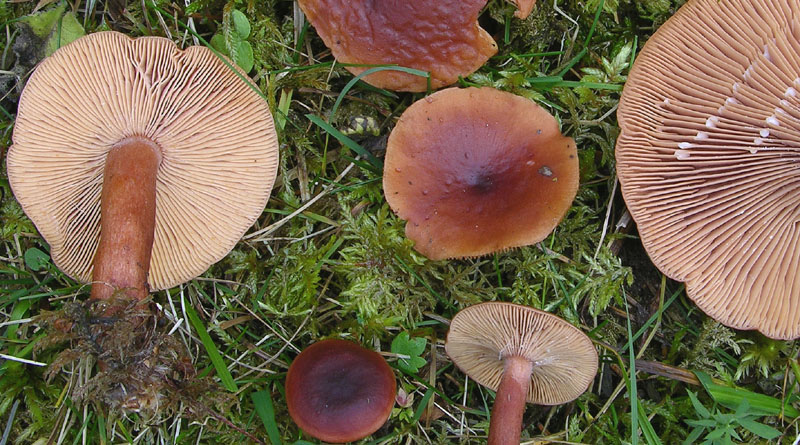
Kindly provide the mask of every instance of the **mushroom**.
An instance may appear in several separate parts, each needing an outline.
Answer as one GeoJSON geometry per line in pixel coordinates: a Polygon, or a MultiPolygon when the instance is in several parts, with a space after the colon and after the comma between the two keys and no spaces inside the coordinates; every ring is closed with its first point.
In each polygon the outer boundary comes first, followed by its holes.
{"type": "Polygon", "coordinates": [[[536,3],[536,0],[511,0],[517,6],[517,10],[514,14],[517,18],[523,19],[527,18],[530,14],[532,10],[536,3]]]}
{"type": "Polygon", "coordinates": [[[569,209],[578,189],[578,163],[576,145],[572,139],[561,135],[557,122],[549,113],[528,99],[490,88],[452,88],[437,92],[413,104],[405,111],[388,139],[384,168],[383,185],[387,201],[400,218],[407,220],[406,235],[417,243],[414,248],[430,259],[473,257],[541,241],[552,231],[569,209]]]}
{"type": "Polygon", "coordinates": [[[800,153],[800,71],[799,2],[782,0],[697,0],[688,2],[648,40],[629,75],[618,110],[621,133],[616,146],[617,172],[625,200],[638,228],[643,245],[656,266],[669,277],[686,283],[687,294],[709,316],[728,326],[739,329],[756,329],[772,339],[800,338],[800,231],[796,230],[800,212],[800,170],[796,169],[800,153]]]}
{"type": "Polygon", "coordinates": [[[451,322],[445,346],[446,352],[457,367],[478,383],[497,392],[490,420],[488,445],[519,444],[525,402],[543,405],[556,405],[574,400],[588,389],[596,373],[598,364],[597,353],[590,339],[579,330],[561,318],[540,310],[510,303],[488,302],[471,306],[457,313],[451,322]]]}
{"type": "MultiPolygon", "coordinates": [[[[487,59],[497,52],[497,45],[489,34],[478,25],[477,19],[487,0],[466,0],[455,2],[380,2],[361,0],[299,0],[300,6],[319,35],[340,63],[351,64],[385,65],[390,64],[431,72],[430,87],[434,89],[454,83],[461,76],[467,76],[483,65],[487,59]]],[[[384,70],[367,75],[363,80],[377,87],[401,91],[425,92],[429,86],[426,78],[395,70],[384,70]]],[[[346,66],[351,73],[360,74],[370,67],[346,66]]]]}
{"type": "MultiPolygon", "coordinates": [[[[63,305],[61,320],[52,314],[42,316],[57,330],[72,330],[76,349],[63,351],[52,363],[51,374],[79,355],[90,354],[98,358],[99,372],[84,392],[87,400],[101,400],[111,407],[154,414],[183,395],[175,393],[179,376],[192,377],[182,344],[172,339],[157,312],[143,302],[150,291],[168,288],[195,277],[226,254],[262,212],[276,176],[278,153],[276,135],[268,106],[242,74],[205,47],[194,46],[182,51],[169,39],[153,37],[132,39],[118,32],[100,32],[76,40],[43,61],[29,79],[20,99],[11,148],[7,156],[8,176],[16,198],[50,246],[52,260],[65,273],[79,280],[93,282],[89,302],[63,305]]],[[[190,388],[196,382],[185,382],[180,388],[190,388]]]]}
{"type": "Polygon", "coordinates": [[[8,175],[15,196],[50,246],[53,260],[62,271],[80,281],[92,281],[91,299],[107,299],[113,296],[142,300],[150,291],[168,288],[191,279],[225,256],[259,215],[267,202],[276,175],[278,156],[276,135],[268,106],[234,70],[205,47],[194,46],[182,51],[169,39],[150,37],[132,39],[117,32],[101,32],[78,39],[42,62],[30,78],[20,100],[12,145],[8,153],[8,175]]]}
{"type": "Polygon", "coordinates": [[[289,414],[297,425],[308,434],[323,441],[338,443],[354,441],[369,436],[380,428],[387,420],[394,404],[396,385],[393,371],[378,352],[366,349],[352,342],[338,339],[329,339],[315,343],[302,351],[291,364],[285,380],[286,397],[289,414]]]}

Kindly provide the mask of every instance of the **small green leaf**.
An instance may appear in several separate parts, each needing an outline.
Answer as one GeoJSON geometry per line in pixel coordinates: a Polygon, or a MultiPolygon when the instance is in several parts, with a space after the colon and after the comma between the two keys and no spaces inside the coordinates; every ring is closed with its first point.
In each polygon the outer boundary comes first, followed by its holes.
{"type": "Polygon", "coordinates": [[[691,391],[687,390],[688,395],[693,406],[696,412],[702,417],[707,418],[711,416],[711,414],[702,403],[700,403],[695,393],[691,391]]]}
{"type": "Polygon", "coordinates": [[[753,392],[742,388],[724,386],[714,383],[708,375],[700,371],[693,371],[703,386],[716,402],[730,409],[736,409],[743,399],[747,399],[750,406],[750,413],[752,414],[777,416],[782,414],[788,417],[792,418],[800,416],[800,411],[795,408],[787,402],[782,404],[780,400],[770,396],[753,392]]]}
{"type": "Polygon", "coordinates": [[[408,332],[402,332],[393,339],[391,346],[392,353],[410,357],[398,359],[398,367],[402,370],[412,373],[418,372],[419,368],[425,365],[427,361],[419,356],[424,352],[427,342],[425,338],[414,337],[410,337],[408,332]]]}
{"type": "Polygon", "coordinates": [[[46,267],[50,260],[50,258],[48,254],[37,248],[33,247],[26,250],[24,256],[24,260],[27,267],[34,271],[39,271],[46,267]]]}
{"type": "Polygon", "coordinates": [[[761,437],[765,439],[773,439],[779,436],[781,433],[780,431],[767,425],[765,425],[750,419],[740,419],[739,423],[745,428],[752,433],[761,437]]]}
{"type": "Polygon", "coordinates": [[[236,52],[236,58],[235,62],[243,71],[248,72],[252,70],[254,63],[254,55],[252,47],[249,42],[245,41],[240,41],[236,52]]]}
{"type": "Polygon", "coordinates": [[[238,10],[233,10],[231,16],[233,27],[236,32],[242,39],[246,39],[250,35],[251,29],[249,22],[245,14],[238,10]]]}
{"type": "Polygon", "coordinates": [[[218,33],[213,36],[210,41],[210,44],[212,48],[225,55],[230,55],[225,44],[225,40],[222,34],[218,33]]]}

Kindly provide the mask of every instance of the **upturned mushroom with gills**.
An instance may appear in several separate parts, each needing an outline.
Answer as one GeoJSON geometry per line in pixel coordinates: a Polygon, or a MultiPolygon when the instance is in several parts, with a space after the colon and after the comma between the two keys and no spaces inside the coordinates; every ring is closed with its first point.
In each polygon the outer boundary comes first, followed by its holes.
{"type": "Polygon", "coordinates": [[[731,328],[758,331],[771,338],[788,340],[800,337],[800,230],[800,168],[800,3],[796,0],[689,0],[651,36],[637,57],[622,93],[617,114],[621,132],[615,147],[616,169],[625,203],[636,223],[641,242],[656,267],[671,278],[685,283],[688,296],[709,316],[731,328]]]}
{"type": "MultiPolygon", "coordinates": [[[[268,105],[231,65],[202,46],[181,50],[169,39],[153,37],[131,38],[117,32],[101,32],[78,39],[43,61],[31,76],[21,96],[11,145],[7,159],[9,181],[18,201],[49,245],[52,259],[63,272],[80,281],[91,282],[89,321],[96,317],[125,318],[124,309],[135,307],[139,321],[128,320],[131,329],[144,328],[145,305],[150,291],[169,288],[192,279],[227,254],[264,209],[274,183],[278,161],[277,138],[268,105]]],[[[88,327],[100,348],[98,358],[109,369],[129,367],[131,359],[112,354],[103,357],[102,344],[120,333],[97,322],[88,327]]],[[[161,340],[144,335],[131,337],[145,350],[161,340]]],[[[136,388],[126,386],[123,392],[136,399],[136,388]]],[[[141,404],[125,400],[119,404],[141,408],[141,404]]]]}
{"type": "Polygon", "coordinates": [[[451,322],[445,346],[446,352],[457,367],[478,383],[496,391],[495,403],[491,413],[488,445],[519,445],[525,403],[556,405],[571,401],[585,392],[593,380],[598,366],[597,353],[591,340],[578,329],[559,317],[537,309],[509,303],[487,302],[468,307],[457,313],[451,322]]]}

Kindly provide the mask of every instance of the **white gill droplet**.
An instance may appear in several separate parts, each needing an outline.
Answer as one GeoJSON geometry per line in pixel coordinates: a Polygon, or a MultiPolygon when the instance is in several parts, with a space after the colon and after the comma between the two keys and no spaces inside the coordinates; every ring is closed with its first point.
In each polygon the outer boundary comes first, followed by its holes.
{"type": "Polygon", "coordinates": [[[688,142],[682,142],[678,144],[678,147],[681,149],[689,149],[693,147],[693,144],[692,144],[688,142]]]}
{"type": "Polygon", "coordinates": [[[761,137],[765,138],[769,137],[770,133],[770,130],[767,128],[762,128],[759,133],[761,137]]]}
{"type": "MultiPolygon", "coordinates": [[[[755,138],[753,141],[754,144],[757,145],[762,145],[763,143],[763,139],[759,138],[755,138]]],[[[753,150],[755,149],[751,149],[751,153],[753,150]]]]}
{"type": "Polygon", "coordinates": [[[725,104],[740,104],[740,102],[734,97],[728,97],[725,102],[727,103],[725,104]]]}
{"type": "Polygon", "coordinates": [[[771,62],[772,62],[772,59],[770,53],[769,54],[769,49],[767,44],[764,45],[763,55],[765,59],[771,62]]]}
{"type": "Polygon", "coordinates": [[[746,80],[750,80],[752,70],[757,63],[757,61],[754,61],[745,71],[743,74],[743,78],[746,80]]]}
{"type": "Polygon", "coordinates": [[[757,154],[758,152],[759,151],[755,148],[750,148],[750,150],[749,150],[751,154],[757,154]]]}
{"type": "Polygon", "coordinates": [[[710,116],[706,121],[705,126],[708,128],[712,129],[716,128],[716,127],[719,122],[719,117],[715,116],[710,116]]]}
{"type": "Polygon", "coordinates": [[[771,116],[766,119],[767,124],[769,124],[775,126],[780,126],[780,122],[777,118],[775,115],[771,116]]]}
{"type": "Polygon", "coordinates": [[[675,150],[674,154],[676,159],[679,160],[686,160],[690,158],[690,152],[686,150],[675,150]]]}
{"type": "Polygon", "coordinates": [[[668,106],[669,104],[670,106],[670,102],[669,98],[666,98],[663,100],[663,104],[668,106]]]}
{"type": "Polygon", "coordinates": [[[709,137],[708,133],[704,132],[698,132],[695,137],[695,140],[707,140],[709,137]]]}
{"type": "Polygon", "coordinates": [[[735,82],[732,86],[732,91],[735,93],[737,93],[739,89],[740,84],[737,82],[735,82]]]}
{"type": "Polygon", "coordinates": [[[784,95],[787,97],[796,97],[797,95],[797,90],[791,86],[787,88],[784,95]]]}

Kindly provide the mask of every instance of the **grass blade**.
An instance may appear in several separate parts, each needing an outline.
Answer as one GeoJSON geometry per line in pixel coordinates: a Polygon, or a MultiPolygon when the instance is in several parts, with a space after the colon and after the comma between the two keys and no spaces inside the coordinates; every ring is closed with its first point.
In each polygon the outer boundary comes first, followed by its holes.
{"type": "Polygon", "coordinates": [[[208,333],[206,328],[201,321],[190,304],[184,304],[186,315],[190,323],[200,339],[205,348],[212,363],[224,387],[231,392],[237,392],[238,388],[232,376],[227,368],[223,359],[216,346],[208,333]]]}
{"type": "Polygon", "coordinates": [[[342,133],[320,117],[313,114],[307,114],[306,116],[310,121],[318,126],[331,135],[345,146],[367,159],[375,173],[380,174],[382,173],[383,165],[382,161],[378,159],[370,152],[362,147],[352,139],[342,133]]]}
{"type": "Polygon", "coordinates": [[[262,389],[262,391],[252,392],[251,397],[258,415],[261,419],[265,427],[269,439],[272,445],[282,445],[281,437],[275,420],[275,412],[270,393],[262,389]]]}

